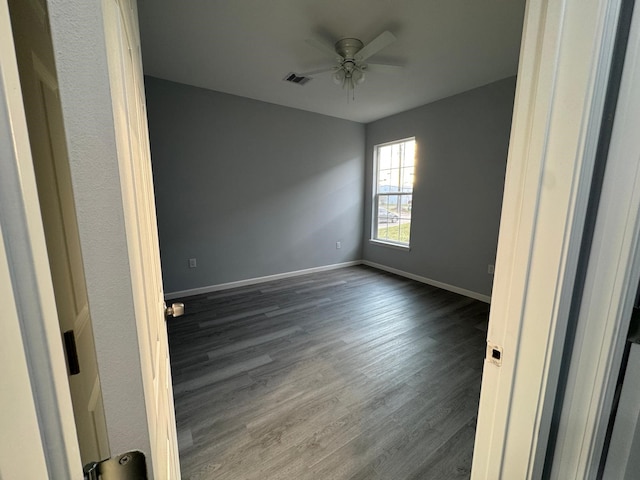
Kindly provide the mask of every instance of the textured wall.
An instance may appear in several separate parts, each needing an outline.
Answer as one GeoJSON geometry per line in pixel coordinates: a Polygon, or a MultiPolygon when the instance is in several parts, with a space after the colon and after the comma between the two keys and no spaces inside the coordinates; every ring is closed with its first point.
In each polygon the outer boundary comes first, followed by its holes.
{"type": "Polygon", "coordinates": [[[495,262],[500,214],[515,88],[515,76],[390,117],[368,124],[366,128],[366,199],[363,255],[364,259],[483,295],[490,295],[493,277],[487,273],[488,265],[495,262]],[[371,218],[373,151],[375,145],[415,135],[417,144],[417,158],[412,215],[411,250],[405,251],[371,243],[371,218]]]}
{"type": "Polygon", "coordinates": [[[361,259],[362,222],[364,191],[364,125],[321,115],[148,77],[145,81],[165,292],[169,293],[361,259]],[[197,258],[197,268],[188,268],[188,258],[197,258]],[[342,249],[336,249],[336,241],[341,241],[342,249]]]}

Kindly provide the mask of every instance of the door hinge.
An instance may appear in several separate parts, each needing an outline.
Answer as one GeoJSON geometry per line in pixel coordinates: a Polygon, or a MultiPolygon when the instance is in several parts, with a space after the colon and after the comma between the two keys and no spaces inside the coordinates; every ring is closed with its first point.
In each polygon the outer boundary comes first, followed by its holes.
{"type": "Polygon", "coordinates": [[[92,462],[84,466],[83,472],[84,474],[84,480],[144,480],[148,478],[146,466],[145,455],[139,451],[131,451],[124,454],[118,455],[99,462],[92,462]]]}

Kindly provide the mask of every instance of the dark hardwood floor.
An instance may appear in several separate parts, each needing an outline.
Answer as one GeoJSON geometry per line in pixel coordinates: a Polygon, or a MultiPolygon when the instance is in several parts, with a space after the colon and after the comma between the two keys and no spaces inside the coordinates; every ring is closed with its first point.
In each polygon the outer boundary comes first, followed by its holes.
{"type": "Polygon", "coordinates": [[[487,304],[363,266],[357,266],[185,298],[186,315],[168,322],[182,476],[186,479],[246,480],[315,480],[336,479],[388,480],[469,478],[471,463],[489,308],[487,304]]]}

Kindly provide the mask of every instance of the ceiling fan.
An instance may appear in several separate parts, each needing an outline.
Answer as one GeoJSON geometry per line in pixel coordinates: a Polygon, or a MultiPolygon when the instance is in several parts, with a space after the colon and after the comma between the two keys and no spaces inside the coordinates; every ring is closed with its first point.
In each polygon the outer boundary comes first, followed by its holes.
{"type": "Polygon", "coordinates": [[[317,39],[307,39],[307,43],[333,58],[338,64],[299,74],[300,77],[312,77],[321,73],[333,72],[333,79],[335,83],[353,92],[356,86],[364,82],[365,78],[365,71],[396,71],[402,68],[401,66],[387,64],[367,63],[367,59],[396,41],[396,37],[390,31],[385,31],[365,46],[361,40],[354,38],[343,38],[337,41],[333,46],[317,39]]]}

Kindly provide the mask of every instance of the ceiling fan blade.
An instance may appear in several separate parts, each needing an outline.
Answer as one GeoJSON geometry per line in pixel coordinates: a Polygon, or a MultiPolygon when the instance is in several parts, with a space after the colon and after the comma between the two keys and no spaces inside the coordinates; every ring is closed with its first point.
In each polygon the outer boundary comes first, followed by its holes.
{"type": "Polygon", "coordinates": [[[337,53],[334,46],[327,43],[321,40],[315,39],[306,39],[306,43],[307,43],[322,52],[334,59],[342,58],[337,53]]]}
{"type": "Polygon", "coordinates": [[[401,72],[405,67],[400,65],[384,64],[372,63],[367,63],[364,69],[366,71],[370,71],[386,73],[396,73],[401,72]]]}
{"type": "Polygon", "coordinates": [[[362,48],[355,56],[356,60],[362,61],[365,60],[379,51],[383,49],[392,43],[396,41],[396,37],[389,31],[385,31],[369,43],[362,48]]]}
{"type": "Polygon", "coordinates": [[[307,77],[312,77],[312,76],[328,72],[334,71],[337,67],[335,66],[331,66],[329,67],[325,67],[318,69],[301,73],[297,74],[298,76],[307,77]]]}

